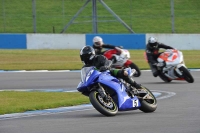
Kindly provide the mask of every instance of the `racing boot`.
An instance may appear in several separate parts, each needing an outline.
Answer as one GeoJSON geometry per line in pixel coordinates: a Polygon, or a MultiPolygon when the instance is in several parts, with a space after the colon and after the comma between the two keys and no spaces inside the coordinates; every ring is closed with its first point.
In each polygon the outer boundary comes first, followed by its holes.
{"type": "Polygon", "coordinates": [[[155,72],[152,72],[154,77],[157,77],[158,75],[158,71],[153,71],[155,72]]]}
{"type": "Polygon", "coordinates": [[[123,79],[133,87],[137,89],[141,89],[141,85],[137,83],[129,76],[128,76],[125,78],[123,79]]]}

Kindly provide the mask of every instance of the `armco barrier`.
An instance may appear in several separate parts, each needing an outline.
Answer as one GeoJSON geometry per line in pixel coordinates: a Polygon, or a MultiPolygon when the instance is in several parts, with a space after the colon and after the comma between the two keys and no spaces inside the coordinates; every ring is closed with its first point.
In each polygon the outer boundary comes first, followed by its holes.
{"type": "Polygon", "coordinates": [[[118,46],[122,46],[126,49],[145,49],[145,46],[148,38],[151,36],[157,37],[159,41],[178,49],[183,50],[200,50],[200,34],[0,34],[0,49],[81,49],[83,46],[88,45],[92,45],[93,43],[92,41],[94,36],[98,36],[97,35],[102,37],[104,41],[104,43],[110,44],[118,46]]]}
{"type": "Polygon", "coordinates": [[[28,48],[26,46],[26,34],[0,34],[0,49],[24,49],[28,48]]]}
{"type": "Polygon", "coordinates": [[[128,49],[145,49],[146,42],[145,38],[145,34],[86,34],[86,45],[92,45],[93,43],[92,41],[94,36],[101,36],[103,38],[103,42],[106,44],[111,44],[117,46],[123,46],[123,48],[128,49]]]}

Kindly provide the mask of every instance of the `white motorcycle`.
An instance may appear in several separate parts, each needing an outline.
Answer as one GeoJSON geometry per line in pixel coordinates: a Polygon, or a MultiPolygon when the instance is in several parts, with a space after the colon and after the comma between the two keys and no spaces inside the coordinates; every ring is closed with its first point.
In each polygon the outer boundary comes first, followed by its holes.
{"type": "Polygon", "coordinates": [[[184,60],[182,52],[178,50],[174,49],[168,49],[161,53],[157,59],[158,62],[164,62],[165,65],[163,67],[159,67],[159,75],[158,75],[163,81],[167,82],[171,82],[173,80],[184,80],[188,82],[188,83],[192,83],[194,82],[194,78],[193,77],[187,68],[184,62],[184,60]]]}

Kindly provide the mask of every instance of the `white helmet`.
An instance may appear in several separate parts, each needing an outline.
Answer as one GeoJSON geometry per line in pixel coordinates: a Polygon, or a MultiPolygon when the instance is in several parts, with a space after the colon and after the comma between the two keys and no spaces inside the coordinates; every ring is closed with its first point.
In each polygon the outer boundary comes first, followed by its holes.
{"type": "Polygon", "coordinates": [[[98,47],[102,45],[103,43],[103,39],[99,36],[95,36],[93,39],[93,44],[98,47]]]}
{"type": "Polygon", "coordinates": [[[148,41],[150,43],[156,43],[157,41],[158,40],[154,37],[150,37],[148,41]]]}

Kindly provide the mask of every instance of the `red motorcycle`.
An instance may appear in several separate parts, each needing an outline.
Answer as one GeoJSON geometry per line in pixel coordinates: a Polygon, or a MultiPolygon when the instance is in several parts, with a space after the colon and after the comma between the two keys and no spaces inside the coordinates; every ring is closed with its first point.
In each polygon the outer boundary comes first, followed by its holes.
{"type": "Polygon", "coordinates": [[[130,59],[130,53],[129,51],[125,49],[121,49],[122,53],[121,51],[121,54],[116,54],[119,52],[115,49],[112,49],[105,51],[103,55],[104,55],[107,59],[112,60],[114,56],[116,61],[112,64],[113,69],[114,68],[120,68],[120,69],[124,67],[124,68],[128,68],[129,67],[133,69],[135,69],[136,72],[135,72],[133,76],[135,77],[139,77],[141,74],[141,72],[137,65],[133,63],[130,59]]]}

